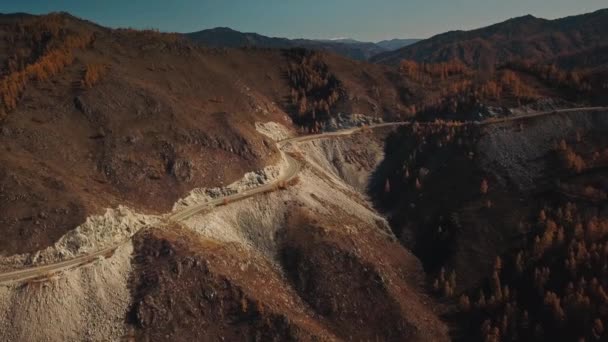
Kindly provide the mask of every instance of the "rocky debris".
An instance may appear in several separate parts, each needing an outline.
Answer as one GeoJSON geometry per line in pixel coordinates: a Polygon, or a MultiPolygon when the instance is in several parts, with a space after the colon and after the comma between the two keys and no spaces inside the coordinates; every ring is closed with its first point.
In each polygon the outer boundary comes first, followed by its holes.
{"type": "Polygon", "coordinates": [[[82,96],[78,96],[74,98],[74,104],[76,108],[77,109],[81,112],[90,120],[92,119],[92,115],[93,113],[92,109],[88,106],[82,96]]]}
{"type": "Polygon", "coordinates": [[[191,191],[189,195],[177,201],[173,208],[173,212],[180,210],[188,206],[199,204],[217,198],[236,194],[243,191],[257,187],[261,185],[266,184],[278,178],[284,166],[284,159],[279,164],[266,167],[264,169],[246,173],[241,179],[225,187],[205,188],[198,188],[191,191]]]}
{"type": "MultiPolygon", "coordinates": [[[[282,191],[237,202],[191,218],[185,222],[189,233],[176,235],[189,250],[186,254],[165,236],[157,240],[158,244],[144,243],[137,247],[151,252],[138,256],[134,282],[130,299],[125,293],[124,275],[117,276],[118,285],[111,282],[109,270],[125,270],[124,254],[68,272],[70,277],[86,272],[100,276],[83,279],[73,278],[73,283],[57,285],[57,290],[74,292],[76,296],[70,305],[85,305],[78,287],[88,283],[87,291],[102,289],[115,296],[103,303],[95,297],[82,309],[75,310],[95,324],[74,320],[64,322],[58,339],[69,341],[88,339],[95,340],[104,332],[110,339],[127,329],[113,318],[126,317],[125,306],[132,298],[134,306],[128,316],[137,329],[134,335],[144,331],[160,338],[180,339],[175,331],[214,334],[211,329],[220,329],[217,336],[235,333],[267,340],[277,336],[302,340],[335,340],[335,335],[347,337],[353,335],[327,324],[325,309],[338,314],[353,327],[370,320],[365,315],[369,301],[351,297],[346,284],[357,280],[348,272],[342,272],[340,285],[321,294],[334,297],[322,306],[298,304],[302,299],[282,276],[276,277],[274,285],[269,285],[269,274],[284,275],[281,267],[279,234],[296,206],[308,208],[321,220],[331,217],[337,222],[358,222],[338,227],[346,243],[354,239],[369,241],[364,237],[371,234],[391,243],[395,241],[386,222],[354,188],[344,183],[343,177],[351,172],[339,166],[345,164],[362,177],[368,177],[383,150],[368,141],[360,147],[353,138],[328,139],[324,148],[311,141],[302,151],[307,166],[299,175],[299,183],[282,191]],[[199,247],[189,234],[210,238],[199,247]],[[226,255],[220,255],[227,247],[230,252],[226,255]],[[196,254],[201,252],[208,253],[204,258],[196,254]],[[142,279],[147,286],[137,286],[142,279]],[[320,312],[311,312],[311,307],[320,312]]],[[[81,226],[62,237],[56,245],[38,254],[22,256],[17,262],[38,264],[61,260],[127,240],[146,227],[157,226],[161,218],[137,214],[125,207],[119,207],[102,215],[91,217],[81,226]]],[[[435,330],[422,327],[436,324],[430,310],[420,315],[425,322],[402,320],[392,298],[401,295],[386,291],[396,279],[357,259],[365,249],[361,246],[342,251],[332,248],[321,248],[320,253],[330,253],[326,263],[317,263],[329,272],[334,265],[344,270],[357,265],[357,276],[362,275],[368,283],[379,288],[373,297],[383,302],[391,316],[391,336],[413,336],[411,331],[444,331],[439,324],[435,330]]],[[[174,210],[219,196],[223,196],[267,183],[279,177],[283,164],[244,174],[242,179],[226,187],[196,189],[186,198],[175,204],[174,210]]],[[[35,329],[55,319],[38,320],[35,329]]],[[[408,288],[405,295],[417,297],[418,292],[408,288]]],[[[28,320],[21,317],[18,324],[27,324],[28,320]]],[[[38,339],[39,335],[34,333],[26,336],[38,339]]],[[[43,217],[47,212],[39,212],[35,217],[43,217]]],[[[31,308],[39,308],[43,304],[35,303],[31,308]]],[[[279,126],[274,126],[281,132],[288,131],[279,126]]],[[[4,321],[0,312],[0,329],[4,321]]]]}
{"type": "Polygon", "coordinates": [[[329,173],[335,178],[337,182],[345,183],[364,194],[371,173],[374,169],[381,161],[383,157],[383,146],[379,143],[368,136],[365,141],[356,135],[337,139],[325,139],[317,141],[304,142],[297,147],[297,150],[303,152],[311,165],[315,165],[325,173],[329,173]]]}
{"type": "Polygon", "coordinates": [[[448,341],[447,328],[435,315],[416,291],[423,278],[414,276],[423,274],[422,267],[416,258],[408,252],[397,242],[343,215],[337,209],[334,216],[319,220],[317,215],[304,210],[297,210],[289,217],[285,229],[280,232],[282,262],[288,276],[300,294],[318,314],[330,321],[330,325],[340,336],[356,336],[362,340],[448,341]],[[352,322],[365,322],[364,328],[352,322]]]}
{"type": "Polygon", "coordinates": [[[102,258],[84,267],[74,268],[38,281],[8,286],[0,286],[0,341],[64,341],[68,342],[89,341],[120,341],[127,331],[125,319],[131,300],[129,281],[133,248],[132,243],[125,243],[118,248],[109,259],[102,258]]]}
{"type": "Polygon", "coordinates": [[[538,112],[546,112],[564,108],[572,108],[580,106],[560,99],[552,98],[543,98],[534,102],[520,107],[514,108],[510,111],[515,115],[520,115],[533,113],[538,112]]]}
{"type": "Polygon", "coordinates": [[[382,118],[376,116],[372,117],[361,114],[354,114],[338,113],[337,117],[333,117],[324,125],[324,131],[336,131],[350,128],[354,127],[369,126],[374,124],[378,124],[383,122],[382,118]]]}
{"type": "MultiPolygon", "coordinates": [[[[371,322],[378,326],[389,321],[392,328],[385,337],[406,336],[416,340],[447,340],[447,330],[430,309],[415,287],[408,288],[400,279],[376,267],[389,267],[386,260],[370,262],[359,259],[361,255],[387,249],[360,245],[340,247],[330,244],[303,241],[295,249],[299,236],[293,237],[294,249],[285,244],[285,229],[293,229],[323,239],[339,231],[341,235],[337,240],[350,244],[353,240],[369,243],[369,236],[375,236],[402,253],[407,253],[392,234],[386,220],[373,211],[364,198],[341,179],[339,171],[335,171],[338,164],[345,163],[368,177],[375,163],[367,164],[364,152],[354,153],[361,147],[354,143],[357,137],[306,142],[297,146],[306,160],[306,167],[300,172],[298,184],[285,190],[233,203],[187,219],[185,225],[201,235],[223,245],[236,245],[261,254],[268,260],[288,273],[295,270],[283,263],[284,251],[300,252],[301,267],[292,280],[300,294],[323,320],[332,320],[329,325],[334,333],[347,339],[356,331],[350,329],[365,321],[365,333],[373,336],[388,329],[377,329],[370,326],[371,322]],[[299,208],[305,208],[313,213],[315,220],[322,222],[340,222],[333,226],[311,231],[304,225],[287,223],[299,208]],[[385,318],[376,321],[368,316],[369,299],[383,313],[374,316],[385,318]],[[369,284],[363,294],[347,286],[353,282],[369,284]],[[407,296],[403,306],[397,304],[402,296],[407,296]],[[409,308],[414,298],[418,298],[414,308],[409,308]],[[357,268],[355,272],[343,272],[357,268]],[[320,279],[332,279],[325,283],[320,279]],[[308,245],[309,249],[299,248],[308,245]],[[429,339],[422,337],[434,335],[429,339]]],[[[239,272],[248,272],[260,264],[254,262],[238,264],[239,272]]],[[[419,265],[403,273],[408,275],[408,281],[418,282],[413,275],[419,272],[419,265]]],[[[205,292],[217,299],[218,294],[216,290],[205,292]]],[[[380,148],[370,150],[370,154],[383,152],[380,148]]],[[[398,258],[402,262],[413,258],[410,253],[408,258],[398,258]]],[[[367,139],[365,146],[372,146],[367,139]]]]}
{"type": "Polygon", "coordinates": [[[543,159],[555,148],[555,143],[566,137],[576,136],[578,131],[589,131],[608,127],[608,121],[604,112],[588,113],[571,112],[558,114],[535,119],[527,120],[523,131],[516,125],[507,124],[486,127],[477,148],[477,154],[483,166],[491,170],[497,168],[497,179],[501,184],[515,187],[524,193],[540,187],[539,181],[548,175],[552,166],[543,159]]]}
{"type": "MultiPolygon", "coordinates": [[[[353,143],[357,138],[346,138],[330,139],[299,144],[298,149],[306,159],[305,166],[298,176],[299,183],[282,191],[237,202],[216,209],[211,212],[192,217],[185,222],[191,228],[204,235],[220,241],[235,242],[257,249],[272,259],[278,254],[275,238],[276,231],[280,229],[285,216],[290,212],[288,204],[295,200],[300,205],[316,209],[320,217],[334,214],[334,204],[350,215],[390,235],[390,229],[385,219],[373,212],[368,202],[351,186],[345,183],[340,175],[344,175],[355,186],[364,188],[372,168],[377,164],[382,153],[382,148],[368,141],[360,144],[369,147],[367,158],[355,158],[352,164],[340,162],[335,164],[344,164],[340,172],[330,160],[344,161],[344,157],[333,158],[341,154],[341,149],[348,155],[352,150],[363,146],[353,143]],[[319,148],[322,144],[327,144],[328,148],[319,148]],[[379,154],[372,158],[375,153],[379,154]]],[[[210,199],[204,191],[194,193],[186,202],[198,203],[210,199]]],[[[246,178],[253,182],[260,177],[252,173],[246,178]]],[[[185,204],[177,203],[175,210],[185,204]]]]}
{"type": "Polygon", "coordinates": [[[85,222],[59,239],[54,245],[43,250],[33,253],[15,255],[0,259],[0,269],[17,269],[27,266],[37,266],[62,261],[123,243],[129,239],[142,228],[156,225],[160,220],[159,216],[138,214],[123,205],[115,209],[107,209],[104,215],[92,216],[88,217],[85,222]]]}
{"type": "Polygon", "coordinates": [[[281,141],[289,138],[293,136],[291,132],[284,126],[274,122],[265,122],[267,123],[256,122],[255,126],[257,131],[262,134],[276,141],[281,141]]]}
{"type": "Polygon", "coordinates": [[[99,127],[96,134],[90,136],[89,138],[92,139],[102,139],[106,137],[106,132],[104,128],[103,127],[99,127]]]}
{"type": "Polygon", "coordinates": [[[519,107],[513,108],[489,106],[481,103],[476,105],[472,110],[467,113],[461,113],[460,120],[476,121],[482,121],[488,119],[506,117],[516,115],[521,115],[539,112],[551,111],[562,108],[571,108],[577,106],[562,100],[551,98],[542,98],[532,103],[519,107]]]}
{"type": "Polygon", "coordinates": [[[188,160],[178,159],[172,163],[171,171],[170,171],[173,176],[180,182],[188,182],[192,181],[194,164],[188,160]]]}
{"type": "Polygon", "coordinates": [[[254,251],[232,244],[224,244],[203,238],[183,228],[175,227],[170,230],[144,232],[136,237],[136,268],[138,272],[134,274],[133,302],[129,315],[129,323],[136,327],[135,336],[141,339],[181,341],[206,340],[240,340],[248,338],[265,341],[270,340],[326,341],[336,339],[322,325],[315,322],[310,311],[289,285],[285,283],[279,271],[254,251]]]}

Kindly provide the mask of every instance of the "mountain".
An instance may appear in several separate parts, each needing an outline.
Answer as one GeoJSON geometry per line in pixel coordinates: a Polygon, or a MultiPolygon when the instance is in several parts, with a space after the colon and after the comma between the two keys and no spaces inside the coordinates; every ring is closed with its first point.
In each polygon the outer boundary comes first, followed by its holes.
{"type": "Polygon", "coordinates": [[[373,43],[365,42],[350,41],[346,42],[342,41],[328,41],[322,42],[304,39],[296,39],[292,41],[296,46],[315,50],[319,50],[331,52],[357,60],[367,60],[376,55],[386,51],[386,50],[373,43]]]}
{"type": "MultiPolygon", "coordinates": [[[[461,63],[385,65],[359,61],[333,53],[297,48],[309,43],[327,47],[326,43],[272,38],[220,28],[208,38],[211,46],[265,46],[270,48],[208,48],[182,35],[149,30],[111,29],[62,13],[40,16],[0,14],[0,280],[0,341],[151,341],[248,340],[309,341],[376,340],[387,341],[564,340],[606,340],[608,245],[608,123],[605,108],[591,108],[593,98],[605,105],[608,98],[607,48],[600,46],[539,64],[513,63],[486,75],[461,63]]],[[[359,43],[331,43],[346,49],[359,43]]]]}
{"type": "Polygon", "coordinates": [[[396,50],[403,47],[413,44],[421,40],[421,39],[397,39],[384,40],[374,43],[364,42],[349,38],[337,38],[333,39],[316,39],[316,41],[328,43],[333,43],[356,44],[374,44],[388,51],[396,50]]]}
{"type": "MultiPolygon", "coordinates": [[[[362,135],[335,142],[337,151],[325,151],[315,144],[301,144],[288,161],[275,141],[303,132],[304,114],[315,113],[317,118],[338,118],[338,113],[361,113],[388,119],[400,112],[395,72],[389,67],[359,62],[334,54],[296,49],[211,49],[199,46],[179,35],[149,30],[107,29],[62,13],[42,16],[0,16],[0,192],[0,312],[15,312],[10,316],[0,314],[0,341],[164,340],[179,341],[214,340],[346,340],[355,335],[367,340],[446,341],[448,328],[440,320],[420,281],[424,276],[418,260],[393,237],[384,219],[369,205],[364,196],[333,173],[342,167],[352,181],[367,179],[374,165],[381,159],[382,141],[362,135]],[[200,212],[189,221],[165,218],[217,198],[227,199],[221,206],[200,212]],[[302,165],[322,164],[323,168],[302,167],[289,184],[279,184],[280,177],[302,158],[302,165]],[[268,190],[248,199],[228,201],[226,196],[262,186],[268,190]],[[15,279],[12,271],[29,270],[34,277],[15,279]],[[297,96],[309,105],[296,105],[297,96]]],[[[309,126],[319,130],[321,121],[309,126]]]]}
{"type": "Polygon", "coordinates": [[[288,48],[296,46],[289,39],[283,38],[276,38],[264,36],[256,33],[244,33],[225,27],[220,27],[186,34],[188,38],[196,42],[204,44],[210,47],[232,47],[230,48],[247,47],[276,48],[288,48]]]}
{"type": "Polygon", "coordinates": [[[235,48],[240,47],[277,48],[290,48],[301,47],[314,50],[319,50],[331,52],[347,57],[358,60],[366,60],[387,50],[373,43],[361,42],[350,39],[324,40],[297,39],[277,38],[264,36],[256,33],[247,33],[241,32],[228,28],[215,28],[186,34],[184,35],[195,42],[211,47],[231,47],[235,48]]]}
{"type": "Polygon", "coordinates": [[[392,39],[390,40],[384,40],[376,43],[376,46],[377,45],[389,51],[391,51],[399,49],[413,44],[421,40],[422,39],[392,39]]]}
{"type": "Polygon", "coordinates": [[[316,41],[328,43],[338,43],[351,44],[355,44],[366,43],[354,39],[348,38],[334,38],[330,39],[313,39],[316,41]]]}
{"type": "Polygon", "coordinates": [[[470,66],[489,68],[513,59],[526,59],[537,60],[550,59],[562,55],[578,53],[585,50],[608,44],[608,8],[591,13],[552,20],[542,19],[529,15],[508,20],[491,26],[469,31],[453,31],[441,34],[395,51],[382,53],[372,58],[373,62],[396,65],[402,60],[406,59],[422,62],[439,62],[457,59],[470,66]]]}

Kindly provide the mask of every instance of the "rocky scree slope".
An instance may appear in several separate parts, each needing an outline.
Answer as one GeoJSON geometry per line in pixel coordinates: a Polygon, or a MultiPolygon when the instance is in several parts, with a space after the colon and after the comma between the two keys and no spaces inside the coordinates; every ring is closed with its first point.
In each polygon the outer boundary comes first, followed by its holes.
{"type": "Polygon", "coordinates": [[[365,145],[347,144],[349,140],[370,138],[369,133],[362,136],[353,136],[344,143],[339,141],[309,142],[292,149],[305,164],[297,183],[283,190],[219,207],[211,213],[203,213],[186,220],[183,227],[168,232],[157,230],[141,233],[136,239],[136,270],[133,274],[134,288],[134,303],[129,317],[136,336],[155,340],[164,336],[179,340],[201,337],[203,332],[194,328],[202,325],[207,336],[230,336],[234,333],[250,336],[304,340],[364,340],[378,338],[386,340],[447,340],[447,330],[432,309],[436,304],[424,295],[422,270],[418,261],[397,242],[383,219],[375,213],[364,197],[340,178],[337,166],[344,164],[357,185],[364,174],[369,175],[379,158],[372,162],[368,157],[379,151],[379,141],[365,145]]]}
{"type": "MultiPolygon", "coordinates": [[[[121,245],[112,255],[90,264],[26,283],[1,287],[3,312],[16,314],[2,317],[3,339],[17,340],[42,339],[73,341],[102,337],[114,340],[121,338],[190,340],[200,338],[241,338],[316,340],[359,340],[374,339],[447,340],[447,329],[437,316],[436,304],[425,295],[423,271],[418,260],[398,243],[385,221],[356,189],[345,183],[342,177],[360,188],[380,160],[383,131],[378,135],[366,132],[344,139],[311,142],[291,147],[294,154],[306,165],[297,182],[286,189],[227,205],[190,218],[182,225],[151,222],[134,236],[133,241],[121,245]],[[60,313],[77,311],[89,321],[79,321],[60,313]],[[72,292],[71,301],[60,300],[72,292]],[[364,329],[359,322],[367,322],[364,329]]],[[[281,139],[292,134],[278,123],[255,126],[263,133],[273,132],[269,138],[281,139]]],[[[177,203],[176,208],[207,200],[210,192],[199,188],[177,203]]],[[[250,175],[245,175],[243,186],[251,182],[250,175]]],[[[269,169],[267,177],[272,178],[275,171],[269,169]]],[[[232,190],[216,189],[221,193],[232,190]]]]}
{"type": "MultiPolygon", "coordinates": [[[[88,216],[102,214],[106,209],[124,205],[149,214],[165,212],[181,197],[193,188],[229,184],[246,173],[276,163],[279,157],[273,143],[255,131],[255,122],[270,120],[288,125],[297,114],[289,100],[290,88],[285,73],[292,61],[281,51],[214,49],[196,47],[179,36],[152,31],[116,30],[108,29],[63,13],[42,16],[16,15],[0,15],[0,50],[2,105],[0,128],[0,213],[0,223],[5,238],[0,241],[0,256],[39,251],[56,243],[61,236],[83,223],[88,216]]],[[[372,112],[379,117],[388,116],[396,89],[389,94],[372,95],[371,87],[387,85],[386,89],[394,89],[384,67],[371,66],[373,72],[364,76],[354,71],[368,66],[336,56],[320,54],[320,58],[341,80],[341,98],[331,109],[332,115],[341,112],[372,112]]]]}

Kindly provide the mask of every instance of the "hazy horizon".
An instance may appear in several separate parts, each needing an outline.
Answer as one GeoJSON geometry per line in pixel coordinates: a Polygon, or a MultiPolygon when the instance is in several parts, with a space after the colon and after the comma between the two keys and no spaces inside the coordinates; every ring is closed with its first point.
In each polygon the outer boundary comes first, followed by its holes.
{"type": "Polygon", "coordinates": [[[507,3],[494,1],[464,0],[458,3],[444,0],[431,2],[419,0],[410,1],[388,0],[381,5],[373,4],[363,0],[346,0],[312,1],[295,3],[276,0],[269,0],[262,4],[249,2],[245,0],[209,1],[181,0],[168,5],[158,0],[125,2],[114,0],[109,0],[102,3],[89,3],[71,0],[48,1],[35,0],[25,3],[21,1],[8,1],[0,5],[0,13],[24,12],[34,14],[63,11],[108,27],[154,28],[163,31],[186,33],[219,27],[226,27],[245,32],[253,32],[273,37],[320,39],[349,38],[362,41],[378,41],[397,38],[406,39],[423,39],[449,30],[470,30],[528,14],[547,19],[552,19],[591,12],[608,7],[604,1],[591,0],[580,3],[562,0],[548,2],[516,0],[507,3]]]}

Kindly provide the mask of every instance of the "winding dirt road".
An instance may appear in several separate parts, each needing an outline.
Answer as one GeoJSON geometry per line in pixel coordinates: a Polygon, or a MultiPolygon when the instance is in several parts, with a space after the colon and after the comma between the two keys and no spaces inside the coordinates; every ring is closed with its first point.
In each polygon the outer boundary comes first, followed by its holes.
{"type": "MultiPolygon", "coordinates": [[[[376,128],[409,124],[408,122],[392,122],[365,127],[359,127],[333,132],[303,136],[288,139],[277,142],[277,146],[287,166],[280,176],[272,182],[235,194],[217,198],[210,201],[188,207],[172,214],[167,217],[167,220],[177,222],[182,221],[202,212],[211,210],[215,207],[238,201],[277,189],[279,185],[287,183],[295,178],[298,174],[302,166],[300,162],[285,152],[285,147],[291,144],[314,140],[331,138],[349,135],[364,129],[372,129],[376,128]]],[[[101,257],[109,256],[121,245],[126,242],[91,253],[60,262],[18,270],[0,274],[0,286],[40,279],[48,278],[55,274],[78,267],[89,264],[101,257]]]]}
{"type": "MultiPolygon", "coordinates": [[[[241,200],[274,190],[281,184],[287,183],[297,176],[302,166],[300,162],[285,152],[285,147],[289,145],[309,141],[350,135],[361,130],[412,124],[414,122],[392,122],[363,127],[359,127],[333,132],[296,137],[277,142],[277,146],[287,166],[277,180],[267,184],[235,194],[219,198],[203,203],[191,206],[170,215],[167,220],[174,221],[182,221],[204,211],[210,210],[218,206],[241,200]]],[[[10,285],[16,283],[48,278],[55,274],[91,263],[99,258],[111,255],[121,244],[119,244],[95,252],[56,263],[7,272],[0,274],[0,285],[10,285]]],[[[489,125],[557,114],[580,111],[608,111],[608,107],[582,107],[576,108],[534,113],[498,119],[491,119],[481,122],[473,123],[477,125],[489,125]]]]}

